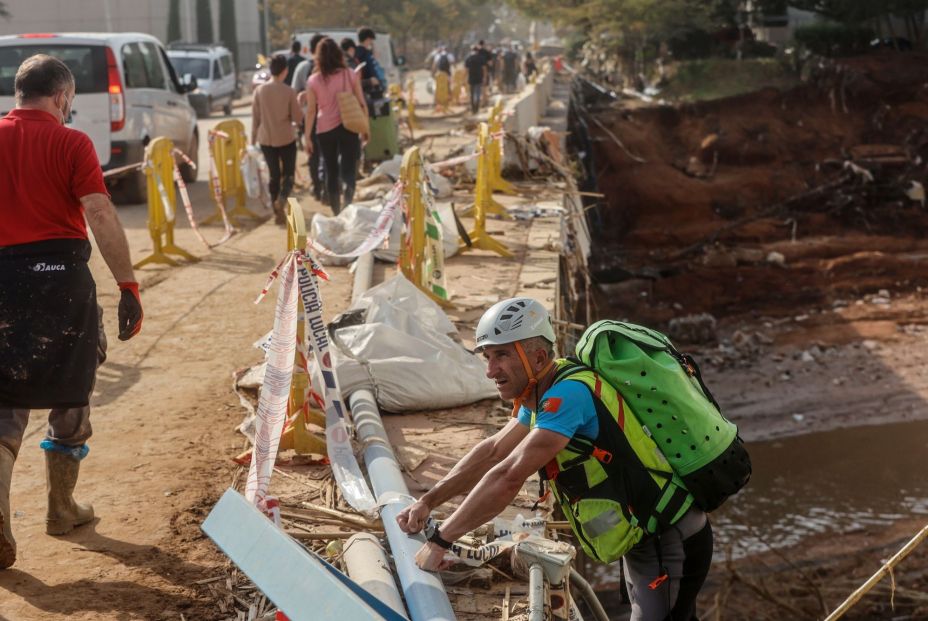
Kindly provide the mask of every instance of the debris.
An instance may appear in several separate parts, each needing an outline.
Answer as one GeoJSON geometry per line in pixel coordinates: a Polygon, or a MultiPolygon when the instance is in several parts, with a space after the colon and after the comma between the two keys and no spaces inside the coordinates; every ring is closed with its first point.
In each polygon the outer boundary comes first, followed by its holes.
{"type": "Polygon", "coordinates": [[[780,267],[785,267],[785,256],[781,253],[775,251],[771,251],[766,257],[766,262],[776,265],[780,267]]]}
{"type": "Polygon", "coordinates": [[[716,340],[716,320],[712,315],[705,313],[695,315],[691,315],[675,318],[670,321],[668,329],[668,336],[675,341],[680,341],[695,344],[712,342],[716,340]]]}

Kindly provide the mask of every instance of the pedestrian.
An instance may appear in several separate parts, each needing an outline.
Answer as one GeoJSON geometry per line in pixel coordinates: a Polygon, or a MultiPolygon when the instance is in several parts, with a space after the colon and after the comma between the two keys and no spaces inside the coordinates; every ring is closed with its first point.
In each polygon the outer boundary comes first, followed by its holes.
{"type": "Polygon", "coordinates": [[[376,36],[373,30],[368,27],[363,27],[358,30],[358,46],[356,50],[357,65],[361,67],[361,83],[364,94],[369,104],[368,108],[372,108],[375,100],[382,99],[386,90],[386,81],[382,69],[374,56],[374,43],[376,36]]]}
{"type": "Polygon", "coordinates": [[[357,46],[352,38],[346,37],[340,41],[340,47],[342,50],[345,57],[347,68],[354,70],[358,65],[356,54],[357,46]]]}
{"type": "Polygon", "coordinates": [[[432,73],[433,78],[437,72],[442,72],[446,74],[450,80],[455,59],[453,54],[447,50],[446,46],[442,45],[434,56],[432,64],[432,73]]]}
{"type": "Polygon", "coordinates": [[[284,83],[291,87],[293,77],[296,75],[295,70],[298,65],[306,59],[300,53],[302,49],[301,43],[297,40],[293,40],[291,44],[291,51],[286,61],[288,72],[284,80],[284,83]]]}
{"type": "MultiPolygon", "coordinates": [[[[326,36],[320,33],[315,33],[310,39],[309,43],[310,57],[301,62],[297,67],[292,85],[297,94],[304,113],[300,123],[301,132],[298,141],[303,138],[305,127],[303,120],[305,116],[306,98],[305,90],[308,80],[314,69],[314,61],[313,56],[318,43],[326,36]]],[[[309,157],[308,166],[313,196],[319,202],[322,198],[324,186],[323,174],[315,131],[311,131],[308,138],[314,145],[313,155],[309,157]]]]}
{"type": "Polygon", "coordinates": [[[622,558],[632,610],[631,621],[677,619],[694,620],[696,598],[711,565],[713,536],[708,519],[683,486],[672,486],[673,496],[666,496],[654,476],[641,460],[653,460],[654,442],[637,425],[628,425],[621,395],[593,371],[554,357],[555,332],[545,307],[531,298],[513,298],[494,305],[480,319],[476,333],[476,348],[487,362],[487,377],[495,381],[500,398],[514,402],[513,417],[499,432],[477,444],[440,482],[396,517],[403,532],[419,533],[433,509],[459,495],[466,494],[464,501],[432,534],[415,556],[419,568],[435,571],[444,565],[443,557],[454,541],[502,512],[512,502],[529,476],[541,470],[579,539],[588,552],[607,563],[622,558]],[[645,536],[643,529],[666,518],[669,525],[645,536]],[[621,481],[614,478],[620,467],[621,481]]]}
{"type": "Polygon", "coordinates": [[[118,310],[119,340],[128,340],[140,331],[143,313],[126,237],[108,193],[92,141],[86,134],[64,126],[69,122],[76,83],[68,67],[59,59],[39,53],[22,62],[14,77],[15,109],[0,120],[0,190],[6,198],[0,202],[0,475],[0,570],[11,566],[16,560],[16,546],[11,527],[10,492],[13,464],[18,455],[31,409],[50,409],[46,437],[39,445],[45,450],[48,503],[46,533],[60,536],[94,519],[93,506],[76,503],[73,496],[82,459],[88,454],[87,441],[92,433],[89,402],[97,366],[105,358],[106,344],[95,284],[87,264],[92,250],[86,227],[89,223],[98,247],[120,290],[118,310]]]}
{"type": "MultiPolygon", "coordinates": [[[[354,94],[364,115],[368,113],[358,74],[347,68],[341,48],[331,39],[326,38],[317,47],[315,60],[317,69],[310,78],[307,99],[306,127],[315,127],[325,169],[326,197],[334,215],[338,214],[343,206],[352,203],[355,190],[357,168],[360,155],[360,139],[367,140],[367,135],[361,136],[347,129],[342,123],[338,94],[348,92],[354,94]],[[344,185],[344,196],[342,197],[342,185],[344,185]]],[[[307,142],[307,153],[311,155],[313,147],[307,142]]]]}
{"type": "Polygon", "coordinates": [[[472,114],[478,114],[480,105],[482,89],[486,79],[486,69],[485,56],[478,45],[474,45],[464,62],[467,71],[470,100],[470,106],[472,114]]]}
{"type": "Polygon", "coordinates": [[[297,147],[296,127],[304,117],[295,91],[284,82],[288,73],[286,56],[278,54],[272,58],[269,67],[271,80],[257,88],[253,96],[251,144],[260,145],[268,166],[269,176],[269,190],[276,224],[285,224],[285,206],[294,184],[297,147]]]}
{"type": "Polygon", "coordinates": [[[516,91],[517,80],[519,73],[519,57],[511,42],[505,49],[502,54],[502,81],[505,93],[512,93],[516,91]]]}
{"type": "Polygon", "coordinates": [[[528,83],[537,73],[537,66],[531,52],[526,52],[526,54],[523,63],[522,71],[528,83]]]}

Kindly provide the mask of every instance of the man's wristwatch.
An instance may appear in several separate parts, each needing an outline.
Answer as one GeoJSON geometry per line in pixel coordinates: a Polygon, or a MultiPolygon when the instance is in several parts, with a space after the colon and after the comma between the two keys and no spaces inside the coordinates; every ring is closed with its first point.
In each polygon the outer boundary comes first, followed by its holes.
{"type": "Polygon", "coordinates": [[[452,542],[450,542],[441,537],[439,528],[436,526],[434,530],[427,540],[447,550],[452,547],[452,542]]]}

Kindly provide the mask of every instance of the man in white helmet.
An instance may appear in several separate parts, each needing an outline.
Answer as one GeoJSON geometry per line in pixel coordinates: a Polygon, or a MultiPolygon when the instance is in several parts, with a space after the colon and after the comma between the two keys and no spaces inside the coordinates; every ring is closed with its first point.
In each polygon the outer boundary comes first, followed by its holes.
{"type": "Polygon", "coordinates": [[[647,456],[642,460],[635,438],[608,443],[636,426],[623,416],[621,396],[590,370],[554,358],[555,335],[547,310],[532,298],[512,298],[495,304],[482,316],[476,331],[476,349],[487,360],[487,377],[495,381],[501,399],[514,402],[513,417],[499,432],[475,445],[436,486],[398,515],[397,522],[407,534],[422,531],[431,511],[456,496],[468,494],[458,508],[433,533],[416,555],[417,564],[428,571],[446,567],[445,554],[455,540],[499,515],[518,494],[526,480],[537,471],[547,473],[554,493],[588,554],[606,563],[623,557],[633,621],[673,619],[683,621],[695,618],[695,600],[711,564],[713,535],[705,514],[697,508],[682,509],[672,523],[657,533],[643,534],[632,505],[643,506],[642,498],[654,498],[636,489],[642,472],[647,479],[647,456]],[[586,480],[589,472],[607,472],[595,482],[586,480]],[[601,462],[610,464],[615,459],[614,467],[599,469],[601,462]],[[623,480],[621,484],[610,484],[615,477],[623,480]]]}

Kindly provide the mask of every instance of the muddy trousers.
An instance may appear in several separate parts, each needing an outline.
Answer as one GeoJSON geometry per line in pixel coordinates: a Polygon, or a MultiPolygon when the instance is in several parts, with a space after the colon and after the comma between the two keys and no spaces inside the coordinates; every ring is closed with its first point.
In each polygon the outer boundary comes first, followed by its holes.
{"type": "Polygon", "coordinates": [[[295,172],[297,152],[296,141],[286,145],[277,147],[261,145],[261,149],[268,166],[269,178],[269,191],[272,202],[276,203],[279,198],[284,201],[288,199],[294,185],[295,172]]]}
{"type": "Polygon", "coordinates": [[[691,509],[674,525],[658,537],[650,537],[639,543],[623,557],[623,567],[632,609],[630,621],[692,621],[696,619],[696,598],[710,569],[713,551],[713,538],[711,526],[704,512],[698,509],[691,509]],[[649,586],[664,572],[670,577],[654,589],[649,586]]]}
{"type": "MultiPolygon", "coordinates": [[[[70,447],[81,447],[93,435],[90,420],[90,407],[88,405],[77,408],[56,408],[49,411],[48,426],[45,438],[58,445],[70,447]]],[[[11,408],[0,404],[0,445],[9,449],[15,458],[17,457],[29,419],[30,409],[11,408]]],[[[98,366],[106,359],[107,342],[103,327],[103,309],[98,307],[99,336],[98,349],[98,366]]]]}

